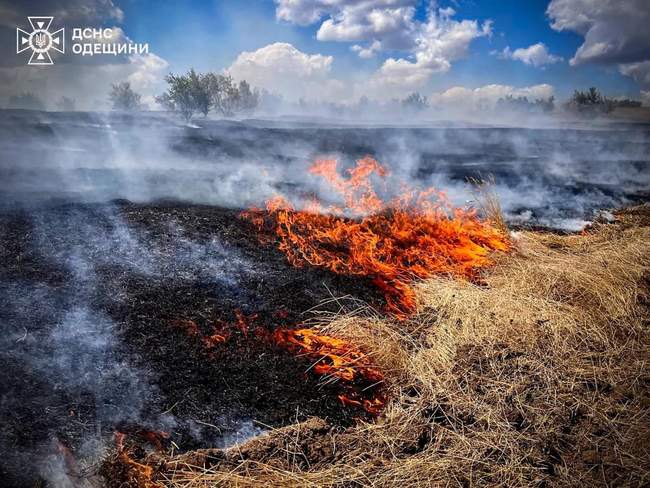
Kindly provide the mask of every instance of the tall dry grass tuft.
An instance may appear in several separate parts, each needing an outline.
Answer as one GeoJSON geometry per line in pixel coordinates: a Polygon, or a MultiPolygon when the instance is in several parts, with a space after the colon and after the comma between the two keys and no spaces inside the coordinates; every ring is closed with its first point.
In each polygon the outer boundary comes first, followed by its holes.
{"type": "Polygon", "coordinates": [[[650,481],[650,423],[648,311],[650,208],[640,207],[618,214],[618,223],[594,227],[581,235],[562,236],[531,232],[513,233],[516,251],[499,259],[496,267],[484,276],[480,284],[438,277],[417,285],[418,313],[410,322],[393,322],[369,313],[338,317],[323,327],[330,333],[350,339],[364,349],[385,373],[390,400],[381,418],[342,431],[318,418],[277,430],[236,448],[198,452],[150,460],[159,465],[159,486],[180,488],[226,486],[312,486],[316,487],[463,486],[646,486],[650,481]]]}
{"type": "Polygon", "coordinates": [[[493,176],[483,179],[470,178],[469,182],[472,186],[472,192],[479,209],[483,214],[486,219],[493,223],[497,228],[506,233],[509,231],[503,214],[499,198],[495,190],[495,180],[493,176]]]}

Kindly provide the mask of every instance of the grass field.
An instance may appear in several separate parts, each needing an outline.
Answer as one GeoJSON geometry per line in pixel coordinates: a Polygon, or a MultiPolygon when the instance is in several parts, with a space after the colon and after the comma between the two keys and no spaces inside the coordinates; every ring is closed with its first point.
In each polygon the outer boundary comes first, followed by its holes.
{"type": "Polygon", "coordinates": [[[512,233],[515,251],[499,257],[497,265],[477,283],[445,278],[428,279],[417,285],[417,314],[407,321],[394,321],[363,309],[344,316],[324,316],[318,326],[326,333],[348,339],[362,348],[385,374],[388,403],[381,417],[343,430],[318,417],[282,428],[228,449],[200,450],[181,454],[153,452],[141,455],[137,462],[123,453],[108,460],[104,468],[118,486],[177,487],[260,486],[647,486],[650,474],[649,380],[648,302],[650,258],[650,207],[640,206],[617,212],[615,224],[596,224],[579,235],[528,232],[512,233]]]}

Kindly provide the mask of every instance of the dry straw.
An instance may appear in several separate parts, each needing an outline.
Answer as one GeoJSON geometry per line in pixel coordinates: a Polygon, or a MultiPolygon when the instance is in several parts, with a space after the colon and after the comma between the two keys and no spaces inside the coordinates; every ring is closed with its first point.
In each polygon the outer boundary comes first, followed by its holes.
{"type": "Polygon", "coordinates": [[[156,486],[180,488],[278,486],[349,487],[436,486],[647,486],[650,481],[649,443],[648,300],[650,207],[639,207],[620,212],[616,224],[599,225],[580,235],[561,236],[549,233],[521,232],[513,235],[516,251],[502,258],[478,285],[459,280],[439,278],[420,283],[417,288],[418,314],[406,324],[365,313],[327,319],[326,331],[352,340],[365,350],[385,372],[391,399],[381,419],[340,431],[319,418],[284,428],[227,451],[212,450],[150,460],[158,466],[156,486]]]}

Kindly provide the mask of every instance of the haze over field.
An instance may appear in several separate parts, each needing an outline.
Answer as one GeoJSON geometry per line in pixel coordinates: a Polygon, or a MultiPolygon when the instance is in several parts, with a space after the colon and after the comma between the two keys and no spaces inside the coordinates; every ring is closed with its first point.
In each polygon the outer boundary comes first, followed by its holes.
{"type": "Polygon", "coordinates": [[[650,3],[646,0],[297,0],[148,2],[120,0],[0,0],[0,293],[5,302],[0,309],[0,486],[11,488],[158,488],[244,486],[646,486],[648,478],[648,307],[650,264],[650,3]]]}

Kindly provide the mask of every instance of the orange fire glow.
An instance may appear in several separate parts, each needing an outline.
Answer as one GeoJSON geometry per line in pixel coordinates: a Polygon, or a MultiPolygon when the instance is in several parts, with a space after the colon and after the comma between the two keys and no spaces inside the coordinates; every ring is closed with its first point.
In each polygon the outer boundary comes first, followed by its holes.
{"type": "Polygon", "coordinates": [[[121,465],[127,470],[126,474],[128,481],[136,486],[147,488],[159,488],[162,486],[153,480],[154,471],[152,467],[148,465],[140,463],[133,459],[130,450],[126,445],[126,434],[121,432],[115,432],[115,441],[118,459],[121,465]]]}
{"type": "Polygon", "coordinates": [[[253,209],[242,214],[261,230],[270,228],[279,240],[279,247],[294,266],[310,265],[325,268],[339,274],[367,276],[382,290],[389,309],[400,319],[413,313],[416,308],[416,299],[412,284],[414,280],[427,278],[437,274],[474,279],[480,270],[493,264],[490,254],[494,251],[508,251],[509,243],[503,232],[489,222],[478,218],[475,210],[452,208],[446,201],[445,195],[432,189],[421,191],[404,186],[399,197],[384,202],[377,193],[371,179],[373,175],[385,184],[389,171],[370,156],[357,161],[356,166],[347,171],[347,178],[338,174],[336,160],[318,160],[309,169],[310,173],[323,177],[343,199],[345,206],[325,205],[314,198],[300,211],[282,197],[275,197],[267,202],[265,211],[253,209]]]}
{"type": "Polygon", "coordinates": [[[383,407],[385,402],[383,397],[375,392],[376,386],[384,381],[383,373],[373,366],[368,356],[361,351],[351,343],[338,338],[319,334],[313,329],[277,329],[274,333],[273,337],[276,343],[299,354],[304,355],[314,360],[313,369],[316,374],[339,379],[345,387],[350,387],[357,383],[362,382],[366,384],[365,393],[368,398],[364,398],[360,393],[352,389],[344,394],[337,396],[344,405],[353,405],[362,408],[371,414],[378,415],[383,407]]]}
{"type": "MultiPolygon", "coordinates": [[[[244,338],[272,343],[298,355],[304,356],[314,361],[313,365],[310,369],[317,375],[340,381],[344,392],[337,397],[345,405],[362,408],[372,415],[379,415],[385,401],[377,392],[384,378],[383,373],[373,366],[368,356],[348,341],[319,333],[312,329],[297,329],[277,328],[272,333],[262,327],[255,327],[257,314],[246,316],[241,311],[235,310],[235,322],[229,324],[220,320],[213,328],[214,335],[203,335],[195,322],[186,319],[173,321],[172,325],[183,329],[188,336],[198,341],[209,354],[211,358],[216,359],[215,350],[217,344],[226,342],[231,336],[230,330],[239,330],[244,338]],[[364,388],[363,395],[357,391],[361,384],[364,388]]],[[[276,318],[286,318],[286,311],[280,310],[275,314],[276,318]]]]}

